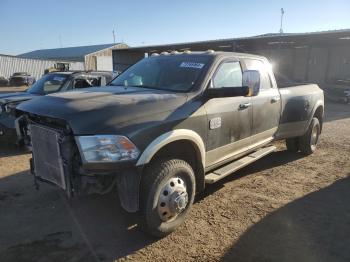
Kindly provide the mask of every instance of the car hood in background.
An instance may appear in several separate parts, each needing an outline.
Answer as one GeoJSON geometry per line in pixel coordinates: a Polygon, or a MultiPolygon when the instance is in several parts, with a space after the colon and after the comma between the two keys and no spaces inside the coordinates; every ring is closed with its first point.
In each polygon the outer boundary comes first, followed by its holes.
{"type": "Polygon", "coordinates": [[[98,87],[75,91],[54,94],[38,98],[33,101],[22,103],[17,107],[18,110],[31,113],[36,115],[54,118],[64,120],[69,124],[75,134],[95,134],[105,130],[116,130],[121,123],[127,122],[132,125],[132,119],[139,119],[150,115],[154,115],[176,109],[185,103],[187,99],[187,95],[182,93],[175,93],[166,91],[151,89],[131,87],[98,87]]]}
{"type": "Polygon", "coordinates": [[[12,102],[19,102],[28,100],[38,96],[38,95],[33,94],[26,92],[15,92],[13,93],[5,93],[1,94],[0,92],[0,104],[6,104],[12,102]]]}

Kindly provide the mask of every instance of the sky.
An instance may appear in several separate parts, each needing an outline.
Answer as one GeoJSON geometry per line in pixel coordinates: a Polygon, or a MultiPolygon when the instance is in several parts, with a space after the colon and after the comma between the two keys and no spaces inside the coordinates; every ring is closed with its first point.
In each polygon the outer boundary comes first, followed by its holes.
{"type": "Polygon", "coordinates": [[[113,43],[113,29],[115,32],[116,42],[124,42],[131,46],[135,46],[187,42],[204,40],[250,36],[268,33],[278,33],[280,26],[280,10],[283,6],[285,11],[283,28],[285,33],[298,32],[306,32],[350,28],[350,0],[252,0],[248,1],[222,0],[177,0],[172,1],[164,0],[65,0],[0,0],[0,54],[16,55],[33,50],[85,45],[113,43]]]}

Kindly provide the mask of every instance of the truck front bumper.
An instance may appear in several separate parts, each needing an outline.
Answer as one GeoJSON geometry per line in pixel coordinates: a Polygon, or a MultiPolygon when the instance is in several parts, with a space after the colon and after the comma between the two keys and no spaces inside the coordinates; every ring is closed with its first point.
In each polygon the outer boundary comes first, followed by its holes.
{"type": "Polygon", "coordinates": [[[38,185],[37,180],[48,182],[57,186],[64,190],[70,198],[75,195],[94,194],[92,193],[105,194],[111,191],[117,187],[120,201],[123,208],[129,212],[136,212],[139,208],[139,188],[141,177],[141,171],[131,162],[118,165],[118,163],[96,163],[85,166],[81,165],[79,154],[73,139],[59,130],[39,125],[30,125],[29,129],[31,136],[32,150],[31,171],[34,177],[36,186],[38,185]]]}

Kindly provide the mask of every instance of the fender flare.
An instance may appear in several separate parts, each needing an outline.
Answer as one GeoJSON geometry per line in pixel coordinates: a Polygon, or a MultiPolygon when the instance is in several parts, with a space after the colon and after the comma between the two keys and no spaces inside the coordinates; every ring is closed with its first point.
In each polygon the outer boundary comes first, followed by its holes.
{"type": "Polygon", "coordinates": [[[155,139],[148,145],[139,158],[135,166],[142,166],[149,163],[155,154],[162,148],[168,144],[175,141],[182,140],[187,140],[193,143],[195,149],[201,160],[201,163],[204,169],[205,165],[205,146],[203,140],[199,135],[199,134],[191,130],[185,129],[178,129],[167,132],[161,135],[155,139]]]}
{"type": "Polygon", "coordinates": [[[322,107],[322,116],[324,116],[324,102],[322,100],[318,100],[315,104],[312,110],[310,120],[309,118],[307,127],[308,128],[311,122],[314,115],[315,115],[316,111],[319,107],[322,107]]]}

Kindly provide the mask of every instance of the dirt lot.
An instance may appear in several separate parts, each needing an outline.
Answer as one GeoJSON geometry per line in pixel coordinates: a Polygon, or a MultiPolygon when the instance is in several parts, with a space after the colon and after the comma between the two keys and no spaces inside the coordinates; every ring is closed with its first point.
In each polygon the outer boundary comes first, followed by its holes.
{"type": "Polygon", "coordinates": [[[92,196],[69,200],[56,188],[43,184],[39,191],[35,190],[32,178],[28,172],[28,155],[14,150],[1,148],[0,159],[0,261],[106,261],[123,260],[146,261],[306,261],[350,261],[350,125],[350,106],[344,105],[328,104],[324,130],[318,150],[314,155],[305,158],[286,152],[283,144],[279,143],[279,151],[240,171],[218,184],[208,187],[204,193],[198,196],[192,211],[185,224],[176,232],[161,240],[152,239],[137,229],[135,215],[128,214],[122,210],[115,194],[104,196],[92,196]]]}
{"type": "Polygon", "coordinates": [[[28,86],[0,86],[0,93],[13,92],[19,92],[24,91],[28,89],[28,86]]]}

